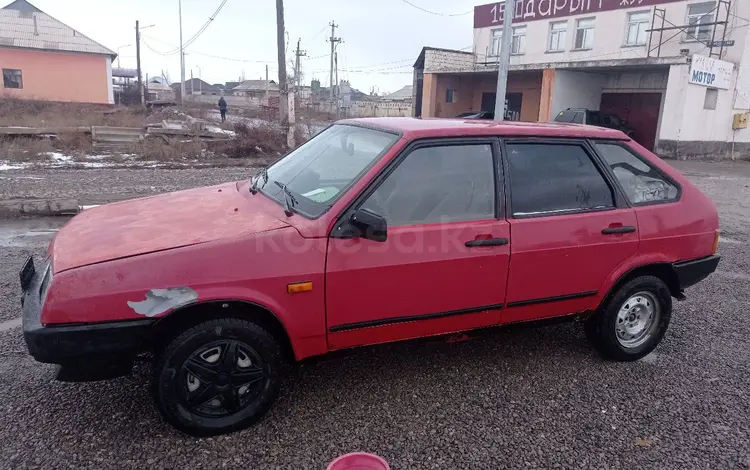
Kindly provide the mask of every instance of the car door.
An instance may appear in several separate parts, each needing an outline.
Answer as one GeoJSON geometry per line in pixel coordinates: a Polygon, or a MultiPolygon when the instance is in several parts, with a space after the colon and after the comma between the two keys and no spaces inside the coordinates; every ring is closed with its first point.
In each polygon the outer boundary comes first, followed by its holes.
{"type": "Polygon", "coordinates": [[[512,241],[510,269],[503,322],[523,321],[581,312],[596,308],[596,292],[610,273],[628,258],[637,254],[639,241],[636,214],[616,187],[612,177],[585,141],[516,139],[504,141],[509,221],[512,241]]]}
{"type": "Polygon", "coordinates": [[[502,216],[502,206],[496,181],[501,172],[497,155],[499,148],[495,139],[440,140],[417,143],[397,157],[341,217],[329,240],[326,267],[326,304],[329,348],[334,349],[426,336],[498,324],[505,295],[509,257],[509,224],[502,216]],[[340,238],[338,230],[358,208],[383,216],[387,222],[387,239],[383,242],[362,238],[340,238]]]}

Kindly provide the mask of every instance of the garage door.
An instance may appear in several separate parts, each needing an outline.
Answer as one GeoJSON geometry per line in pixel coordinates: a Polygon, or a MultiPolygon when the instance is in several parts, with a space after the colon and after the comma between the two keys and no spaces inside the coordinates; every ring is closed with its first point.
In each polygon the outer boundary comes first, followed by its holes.
{"type": "Polygon", "coordinates": [[[661,100],[661,94],[657,93],[602,93],[600,110],[606,112],[617,114],[622,119],[626,120],[634,132],[633,138],[649,150],[653,150],[657,132],[661,100]]]}

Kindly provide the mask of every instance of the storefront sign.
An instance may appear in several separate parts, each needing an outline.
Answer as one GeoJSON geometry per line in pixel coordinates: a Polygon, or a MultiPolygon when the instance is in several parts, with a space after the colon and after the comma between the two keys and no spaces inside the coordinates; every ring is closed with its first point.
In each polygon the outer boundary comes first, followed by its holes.
{"type": "MultiPolygon", "coordinates": [[[[512,23],[518,23],[592,13],[657,5],[682,0],[516,0],[515,13],[512,23]]],[[[484,5],[476,6],[474,10],[474,28],[494,27],[503,24],[504,2],[498,2],[484,5]]]]}
{"type": "Polygon", "coordinates": [[[726,89],[730,89],[734,64],[700,55],[693,55],[689,77],[689,83],[699,85],[715,88],[726,89]]]}

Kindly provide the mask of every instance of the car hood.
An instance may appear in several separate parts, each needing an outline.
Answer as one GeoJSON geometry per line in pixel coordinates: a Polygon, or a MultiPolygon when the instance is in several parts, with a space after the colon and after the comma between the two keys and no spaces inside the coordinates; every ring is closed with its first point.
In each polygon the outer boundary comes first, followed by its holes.
{"type": "Polygon", "coordinates": [[[54,239],[49,250],[53,260],[53,268],[55,273],[82,266],[132,256],[209,242],[224,238],[253,234],[288,227],[286,223],[263,211],[253,198],[244,198],[239,194],[235,182],[221,185],[187,190],[140,199],[109,204],[86,210],[73,218],[62,228],[54,239]]]}

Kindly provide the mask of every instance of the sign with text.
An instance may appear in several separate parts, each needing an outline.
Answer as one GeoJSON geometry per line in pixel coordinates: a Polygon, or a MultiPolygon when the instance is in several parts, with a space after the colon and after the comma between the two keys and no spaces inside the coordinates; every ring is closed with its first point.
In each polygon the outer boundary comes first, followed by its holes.
{"type": "MultiPolygon", "coordinates": [[[[656,5],[674,2],[682,0],[516,0],[515,11],[512,23],[518,23],[555,18],[559,18],[576,15],[656,5]]],[[[499,2],[484,5],[476,6],[474,10],[474,28],[480,28],[498,26],[503,25],[504,2],[499,2]]]]}
{"type": "Polygon", "coordinates": [[[696,54],[697,55],[693,55],[689,77],[689,83],[715,88],[726,89],[730,89],[734,64],[724,61],[719,60],[696,54]]]}

